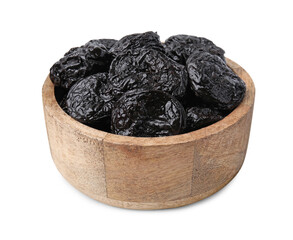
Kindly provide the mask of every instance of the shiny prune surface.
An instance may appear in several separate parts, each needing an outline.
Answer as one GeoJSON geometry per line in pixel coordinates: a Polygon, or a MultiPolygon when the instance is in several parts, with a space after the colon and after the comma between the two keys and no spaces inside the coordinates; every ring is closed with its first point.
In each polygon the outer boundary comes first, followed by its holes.
{"type": "Polygon", "coordinates": [[[93,40],[80,47],[76,47],[71,49],[58,61],[51,67],[50,72],[50,78],[55,86],[59,86],[63,88],[68,89],[77,81],[93,74],[101,72],[107,72],[113,58],[104,45],[98,41],[93,40]]]}
{"type": "Polygon", "coordinates": [[[208,52],[211,54],[216,55],[223,59],[225,62],[224,52],[225,54],[224,50],[217,46],[211,41],[205,38],[180,34],[182,35],[175,35],[170,37],[166,40],[164,44],[167,55],[175,61],[185,65],[186,62],[189,56],[195,51],[203,51],[208,52]]]}
{"type": "Polygon", "coordinates": [[[230,111],[234,109],[242,100],[245,94],[246,86],[242,79],[237,76],[227,65],[221,58],[216,55],[213,55],[207,52],[195,52],[188,58],[186,66],[189,76],[190,85],[196,96],[203,100],[203,101],[220,109],[230,111]]]}
{"type": "Polygon", "coordinates": [[[70,116],[79,121],[86,124],[93,125],[99,123],[101,119],[105,118],[110,116],[110,112],[112,108],[110,102],[106,100],[101,97],[100,90],[104,82],[107,78],[107,74],[103,73],[99,73],[90,76],[79,81],[73,85],[69,91],[65,100],[65,105],[64,109],[70,116]]]}
{"type": "Polygon", "coordinates": [[[113,133],[126,136],[151,137],[168,136],[178,134],[185,128],[186,120],[186,114],[184,108],[177,99],[170,95],[161,91],[141,89],[136,89],[125,93],[117,102],[112,112],[111,121],[111,128],[113,133]]]}
{"type": "Polygon", "coordinates": [[[185,93],[188,80],[187,72],[184,66],[175,62],[162,53],[153,49],[142,49],[137,54],[127,53],[119,54],[113,61],[110,67],[109,74],[109,82],[117,92],[122,93],[126,91],[144,87],[145,88],[149,88],[155,90],[160,90],[168,93],[176,97],[183,97],[185,93]]]}
{"type": "Polygon", "coordinates": [[[132,54],[136,54],[142,49],[154,49],[158,51],[165,52],[164,48],[157,33],[150,31],[148,32],[142,33],[138,33],[125,36],[115,43],[111,49],[110,48],[110,53],[114,55],[117,55],[123,52],[131,52],[132,54]]]}
{"type": "Polygon", "coordinates": [[[219,110],[207,107],[195,106],[197,107],[192,107],[187,109],[186,111],[187,117],[186,129],[184,130],[187,132],[193,131],[207,126],[212,124],[220,120],[224,117],[222,113],[219,110]]]}

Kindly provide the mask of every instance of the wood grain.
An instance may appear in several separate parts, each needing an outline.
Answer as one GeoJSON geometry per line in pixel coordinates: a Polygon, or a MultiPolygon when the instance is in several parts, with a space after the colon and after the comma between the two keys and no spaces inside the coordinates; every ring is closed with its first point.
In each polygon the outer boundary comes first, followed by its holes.
{"type": "Polygon", "coordinates": [[[56,102],[53,85],[48,76],[43,87],[43,101],[45,118],[51,154],[56,166],[62,175],[76,188],[90,197],[107,204],[119,207],[137,209],[157,209],[178,207],[198,201],[209,196],[224,187],[235,176],[242,166],[246,153],[249,137],[253,108],[255,92],[253,81],[245,70],[233,61],[227,59],[228,65],[245,81],[247,88],[244,100],[236,109],[222,120],[214,124],[196,131],[176,136],[152,138],[128,137],[111,134],[88,127],[76,121],[65,113],[56,102]]]}

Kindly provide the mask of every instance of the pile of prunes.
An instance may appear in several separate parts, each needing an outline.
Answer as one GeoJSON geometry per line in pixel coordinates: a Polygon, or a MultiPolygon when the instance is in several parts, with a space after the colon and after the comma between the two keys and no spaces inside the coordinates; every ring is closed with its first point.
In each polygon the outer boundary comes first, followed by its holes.
{"type": "Polygon", "coordinates": [[[167,136],[185,133],[205,127],[222,119],[240,104],[245,94],[246,88],[245,84],[225,63],[224,50],[218,47],[211,41],[205,38],[186,35],[177,35],[169,37],[164,43],[161,42],[158,34],[154,32],[145,32],[147,33],[127,35],[118,41],[113,39],[104,39],[92,40],[80,47],[72,48],[57,62],[50,68],[50,78],[54,85],[56,99],[63,110],[76,120],[91,127],[116,134],[128,136],[147,137],[154,137],[167,136]]]}

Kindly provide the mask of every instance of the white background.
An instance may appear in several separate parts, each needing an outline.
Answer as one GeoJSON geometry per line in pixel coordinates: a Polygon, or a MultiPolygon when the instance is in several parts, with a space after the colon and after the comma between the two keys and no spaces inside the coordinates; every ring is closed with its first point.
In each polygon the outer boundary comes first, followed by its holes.
{"type": "Polygon", "coordinates": [[[1,145],[0,156],[0,239],[174,239],[292,239],[293,211],[293,183],[292,130],[293,65],[292,8],[289,1],[280,0],[276,1],[169,1],[109,1],[35,1],[1,1],[0,6],[0,107],[1,120],[0,129],[1,145]],[[226,56],[234,60],[248,71],[256,84],[256,99],[250,139],[247,155],[242,169],[233,181],[221,191],[203,201],[181,208],[168,210],[142,211],[120,209],[102,204],[87,197],[76,190],[63,179],[55,167],[50,155],[43,114],[41,94],[42,85],[52,64],[56,61],[71,47],[81,45],[93,38],[114,38],[118,39],[127,34],[150,30],[157,31],[163,40],[172,35],[181,33],[207,37],[226,51],[226,56]]]}

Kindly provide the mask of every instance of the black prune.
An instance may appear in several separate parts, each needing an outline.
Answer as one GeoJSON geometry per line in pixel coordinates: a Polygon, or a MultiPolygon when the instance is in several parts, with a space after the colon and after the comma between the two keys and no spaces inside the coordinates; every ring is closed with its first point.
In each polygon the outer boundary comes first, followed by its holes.
{"type": "Polygon", "coordinates": [[[158,34],[150,31],[149,32],[134,34],[128,35],[124,37],[115,43],[113,47],[110,49],[110,53],[117,55],[123,52],[131,52],[131,53],[135,54],[142,49],[155,49],[159,51],[164,52],[164,48],[161,42],[158,34]]]}
{"type": "Polygon", "coordinates": [[[100,72],[108,72],[110,64],[113,58],[106,48],[103,44],[96,41],[91,41],[83,46],[70,49],[62,58],[51,67],[50,72],[50,77],[55,86],[59,86],[68,89],[76,82],[81,79],[90,75],[100,72]]]}
{"type": "Polygon", "coordinates": [[[202,99],[202,100],[219,108],[219,109],[231,111],[241,102],[245,94],[246,87],[244,82],[231,70],[221,58],[216,55],[213,55],[207,52],[195,52],[188,58],[187,63],[187,71],[188,71],[191,88],[194,92],[196,96],[202,99]]]}
{"type": "Polygon", "coordinates": [[[111,64],[109,72],[109,82],[117,92],[123,92],[137,88],[147,88],[164,91],[176,97],[180,97],[184,96],[188,79],[187,73],[185,67],[172,60],[162,53],[152,49],[148,49],[146,50],[141,50],[136,55],[129,53],[123,53],[118,55],[111,64]]]}
{"type": "Polygon", "coordinates": [[[216,122],[220,120],[224,117],[220,111],[219,110],[206,107],[201,107],[195,106],[197,107],[192,107],[187,109],[186,112],[187,116],[186,131],[187,132],[193,131],[207,126],[216,122]]]}
{"type": "Polygon", "coordinates": [[[164,44],[166,53],[169,57],[178,62],[184,65],[185,65],[186,62],[188,58],[195,50],[206,51],[212,54],[216,55],[220,57],[225,61],[224,52],[225,54],[224,50],[218,47],[211,41],[205,38],[187,35],[176,35],[170,37],[166,40],[164,44]]]}
{"type": "Polygon", "coordinates": [[[107,78],[107,74],[103,73],[99,73],[90,76],[86,78],[80,80],[72,86],[67,95],[65,103],[65,111],[72,117],[77,120],[81,122],[89,125],[93,125],[99,123],[101,119],[105,118],[110,116],[110,112],[112,108],[110,102],[101,97],[100,91],[106,78],[107,78]]]}
{"type": "Polygon", "coordinates": [[[184,108],[177,99],[170,95],[161,91],[137,89],[125,93],[117,102],[112,112],[111,119],[111,128],[113,133],[126,136],[149,137],[168,136],[178,134],[185,128],[186,120],[186,114],[184,108]]]}

